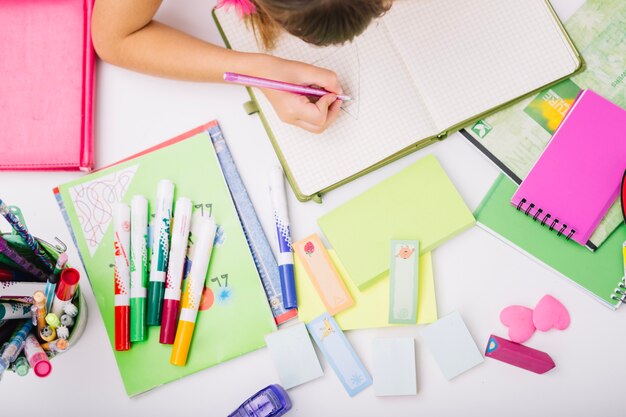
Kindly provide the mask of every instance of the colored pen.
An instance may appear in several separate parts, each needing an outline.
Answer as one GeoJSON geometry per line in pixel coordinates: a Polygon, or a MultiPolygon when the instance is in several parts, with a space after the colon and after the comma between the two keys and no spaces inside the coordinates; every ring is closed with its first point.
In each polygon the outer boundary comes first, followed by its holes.
{"type": "Polygon", "coordinates": [[[182,278],[184,269],[191,223],[192,203],[188,198],[179,198],[176,202],[175,206],[169,258],[164,297],[160,337],[160,343],[165,344],[173,344],[175,339],[178,314],[180,303],[182,278]]]}
{"type": "Polygon", "coordinates": [[[285,309],[290,309],[297,308],[297,300],[294,273],[294,262],[291,244],[290,228],[283,172],[280,167],[274,167],[271,172],[269,186],[270,197],[272,202],[276,234],[278,245],[278,262],[283,299],[283,304],[285,309]]]}
{"type": "Polygon", "coordinates": [[[17,330],[13,334],[8,344],[4,348],[0,356],[0,376],[18,356],[24,346],[27,337],[33,328],[33,323],[29,320],[25,320],[21,326],[18,326],[17,330]]]}
{"type": "Polygon", "coordinates": [[[59,283],[56,288],[54,299],[51,310],[52,313],[58,316],[62,315],[62,313],[66,305],[70,303],[76,292],[80,276],[79,271],[73,268],[65,268],[61,274],[59,283]]]}
{"type": "Polygon", "coordinates": [[[11,370],[20,376],[26,376],[28,373],[30,369],[30,365],[29,365],[27,360],[24,356],[20,356],[15,360],[11,366],[11,370]]]}
{"type": "Polygon", "coordinates": [[[46,297],[42,291],[36,291],[33,296],[33,303],[36,308],[36,315],[37,329],[40,333],[46,325],[46,310],[47,312],[46,305],[46,297]]]}
{"type": "Polygon", "coordinates": [[[130,207],[126,204],[120,203],[115,206],[114,217],[114,252],[115,256],[114,283],[115,305],[114,309],[115,321],[115,349],[119,351],[124,351],[130,349],[130,261],[129,257],[131,225],[130,224],[130,207]]]}
{"type": "Polygon", "coordinates": [[[146,304],[148,272],[148,254],[147,250],[148,228],[148,202],[146,198],[138,195],[133,197],[131,201],[131,270],[130,293],[130,342],[142,341],[146,339],[146,304]]]}
{"type": "MultiPolygon", "coordinates": [[[[288,92],[307,96],[320,97],[332,93],[324,89],[268,79],[230,72],[225,72],[223,76],[224,81],[251,87],[274,89],[275,90],[288,92]]],[[[337,99],[344,101],[348,101],[353,100],[348,95],[337,95],[337,99]]]]}
{"type": "Polygon", "coordinates": [[[191,341],[193,334],[197,315],[212,252],[216,229],[215,221],[211,217],[195,215],[193,219],[192,230],[192,247],[190,251],[193,255],[191,266],[182,300],[182,305],[170,361],[172,365],[182,366],[186,364],[191,341]]]}
{"type": "Polygon", "coordinates": [[[68,255],[65,253],[61,253],[58,257],[53,274],[49,276],[49,277],[46,283],[46,287],[44,292],[46,297],[46,311],[48,311],[52,308],[52,304],[54,299],[54,295],[55,289],[62,271],[65,267],[67,263],[68,259],[68,255]]]}
{"type": "Polygon", "coordinates": [[[49,273],[52,273],[54,269],[54,265],[51,261],[49,257],[44,251],[36,239],[30,234],[25,226],[16,215],[12,213],[7,205],[0,199],[0,212],[11,225],[15,232],[20,236],[39,259],[49,273]]]}
{"type": "Polygon", "coordinates": [[[36,337],[31,333],[26,338],[24,348],[25,355],[31,367],[36,375],[43,378],[49,375],[52,369],[52,367],[47,355],[42,348],[36,337]]]}
{"type": "Polygon", "coordinates": [[[16,264],[25,271],[37,278],[38,281],[44,282],[48,280],[48,275],[46,274],[28,260],[21,255],[15,250],[9,246],[8,242],[0,235],[0,252],[16,264]]]}
{"type": "Polygon", "coordinates": [[[151,253],[150,272],[148,289],[147,326],[156,326],[161,324],[162,307],[164,294],[164,288],[167,266],[169,250],[169,240],[171,216],[174,193],[174,184],[168,180],[161,180],[158,185],[157,190],[157,205],[153,228],[152,255],[151,253]]]}

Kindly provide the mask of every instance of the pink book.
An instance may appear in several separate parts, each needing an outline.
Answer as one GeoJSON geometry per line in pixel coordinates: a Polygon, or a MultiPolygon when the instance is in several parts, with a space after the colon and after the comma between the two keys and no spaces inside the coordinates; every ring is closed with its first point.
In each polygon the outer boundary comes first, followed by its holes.
{"type": "Polygon", "coordinates": [[[626,167],[626,111],[590,90],[586,90],[580,93],[576,101],[558,128],[538,161],[513,197],[511,202],[516,208],[551,230],[583,245],[587,245],[588,240],[618,195],[622,176],[626,167]]]}
{"type": "Polygon", "coordinates": [[[11,170],[90,170],[93,166],[93,126],[94,54],[90,33],[90,20],[93,0],[3,0],[0,9],[0,116],[0,169],[11,170]]]}

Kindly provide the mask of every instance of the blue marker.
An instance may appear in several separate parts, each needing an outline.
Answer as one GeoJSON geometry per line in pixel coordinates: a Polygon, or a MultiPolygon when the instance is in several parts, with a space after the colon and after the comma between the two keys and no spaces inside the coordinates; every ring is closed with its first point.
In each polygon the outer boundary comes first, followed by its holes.
{"type": "Polygon", "coordinates": [[[236,410],[227,417],[279,417],[285,414],[292,408],[292,404],[286,391],[279,385],[273,384],[259,391],[247,400],[236,410]]]}
{"type": "Polygon", "coordinates": [[[287,205],[283,172],[280,167],[274,167],[271,172],[269,190],[272,203],[279,251],[278,257],[278,261],[281,285],[283,296],[283,304],[286,309],[292,309],[297,308],[297,300],[294,273],[294,263],[291,243],[290,228],[287,205]]]}

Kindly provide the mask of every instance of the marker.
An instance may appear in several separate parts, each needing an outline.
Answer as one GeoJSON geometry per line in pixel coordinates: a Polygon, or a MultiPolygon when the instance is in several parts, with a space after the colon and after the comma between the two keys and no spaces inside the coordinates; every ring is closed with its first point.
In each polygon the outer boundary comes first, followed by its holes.
{"type": "Polygon", "coordinates": [[[51,312],[58,316],[62,315],[65,305],[70,304],[73,297],[76,291],[80,277],[79,271],[73,268],[65,268],[61,274],[60,279],[55,292],[54,300],[52,305],[51,312]]]}
{"type": "Polygon", "coordinates": [[[47,308],[46,310],[46,296],[40,291],[36,291],[33,296],[33,303],[36,309],[36,314],[37,331],[41,332],[46,325],[46,320],[45,320],[47,308]]]}
{"type": "Polygon", "coordinates": [[[192,202],[187,198],[179,198],[176,202],[174,213],[168,269],[166,279],[160,337],[160,343],[165,344],[173,344],[175,339],[178,314],[180,303],[182,278],[184,269],[190,230],[192,209],[192,202]]]}
{"type": "Polygon", "coordinates": [[[0,302],[0,320],[17,319],[22,319],[26,318],[30,319],[32,316],[32,312],[31,310],[32,304],[18,302],[14,303],[10,302],[0,302]]]}
{"type": "Polygon", "coordinates": [[[33,327],[32,321],[26,320],[20,327],[19,325],[6,346],[5,346],[0,355],[0,378],[2,374],[17,357],[24,346],[26,339],[33,327]]]}
{"type": "Polygon", "coordinates": [[[55,267],[53,274],[49,276],[46,285],[44,292],[46,297],[46,310],[48,311],[51,309],[54,298],[55,287],[58,282],[61,273],[67,263],[68,259],[68,255],[65,253],[61,253],[58,258],[55,267]]]}
{"type": "Polygon", "coordinates": [[[170,363],[177,366],[184,366],[186,363],[200,303],[214,242],[216,229],[215,221],[211,217],[195,215],[193,220],[192,229],[192,236],[193,242],[189,252],[192,253],[191,268],[187,277],[187,283],[182,299],[182,307],[178,324],[171,356],[170,363]]]}
{"type": "Polygon", "coordinates": [[[115,323],[115,350],[120,351],[130,350],[130,260],[129,256],[131,227],[130,222],[130,207],[126,204],[119,203],[115,206],[114,217],[114,252],[115,258],[114,279],[115,309],[114,307],[115,323]]]}
{"type": "Polygon", "coordinates": [[[130,296],[130,342],[142,341],[146,339],[146,302],[148,274],[148,254],[147,250],[148,228],[148,200],[143,196],[138,195],[133,197],[131,201],[131,263],[130,296]]]}
{"type": "Polygon", "coordinates": [[[41,262],[46,269],[47,272],[52,273],[54,269],[54,265],[51,261],[49,257],[44,251],[36,239],[28,231],[26,227],[19,219],[16,215],[12,213],[9,207],[0,199],[0,212],[10,224],[16,233],[20,236],[41,262]]]}
{"type": "Polygon", "coordinates": [[[43,272],[37,267],[32,263],[21,255],[15,250],[9,246],[8,242],[0,235],[0,254],[2,254],[12,261],[25,271],[30,274],[34,276],[38,281],[44,282],[48,280],[48,275],[43,272]]]}
{"type": "Polygon", "coordinates": [[[11,366],[11,370],[15,373],[20,376],[26,376],[28,373],[30,369],[30,364],[29,366],[27,359],[23,356],[19,356],[11,366]]]}
{"type": "Polygon", "coordinates": [[[44,342],[50,342],[56,339],[57,337],[55,328],[54,328],[50,326],[45,326],[39,333],[39,339],[43,341],[44,342]]]}
{"type": "Polygon", "coordinates": [[[52,369],[52,367],[47,355],[42,348],[35,336],[31,333],[26,338],[24,348],[25,355],[31,367],[36,375],[42,378],[48,376],[52,369]]]}
{"type": "Polygon", "coordinates": [[[297,308],[297,300],[294,273],[294,263],[291,243],[290,228],[283,172],[280,167],[274,167],[271,172],[269,190],[273,208],[275,227],[279,253],[277,258],[278,262],[283,300],[284,309],[292,309],[297,308]]]}
{"type": "Polygon", "coordinates": [[[174,194],[174,184],[168,180],[161,180],[158,185],[157,190],[157,208],[153,226],[153,237],[148,290],[147,321],[147,326],[156,326],[161,324],[162,307],[164,294],[164,286],[168,261],[169,243],[170,224],[173,198],[174,194]]]}
{"type": "Polygon", "coordinates": [[[67,349],[68,343],[66,339],[58,339],[51,342],[48,342],[41,344],[42,349],[43,349],[52,353],[59,353],[64,351],[67,349]]]}
{"type": "MultiPolygon", "coordinates": [[[[335,94],[333,93],[321,88],[312,87],[285,82],[268,79],[230,72],[225,72],[223,76],[224,80],[225,81],[250,87],[264,88],[315,97],[321,97],[328,94],[335,94]]],[[[344,101],[349,101],[353,99],[346,95],[337,95],[337,99],[344,101]]]]}

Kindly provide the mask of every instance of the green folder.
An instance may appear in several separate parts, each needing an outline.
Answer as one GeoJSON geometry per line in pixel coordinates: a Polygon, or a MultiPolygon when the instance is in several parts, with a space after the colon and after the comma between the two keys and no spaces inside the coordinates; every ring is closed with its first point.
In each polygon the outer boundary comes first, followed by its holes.
{"type": "Polygon", "coordinates": [[[113,230],[112,214],[114,205],[120,201],[129,204],[133,196],[141,194],[147,197],[152,211],[155,207],[157,183],[162,179],[169,179],[175,183],[175,198],[184,196],[194,201],[194,209],[212,215],[218,225],[218,229],[186,367],[170,365],[172,346],[159,343],[160,327],[149,327],[147,341],[133,343],[130,351],[114,352],[127,395],[134,395],[265,346],[264,336],[276,329],[271,311],[232,199],[221,170],[208,130],[218,125],[215,121],[128,159],[58,187],[57,199],[65,216],[80,254],[107,331],[109,341],[113,347],[115,327],[114,323],[113,230]]]}
{"type": "Polygon", "coordinates": [[[502,240],[538,261],[545,266],[565,277],[612,309],[616,309],[620,304],[620,299],[623,295],[623,269],[622,246],[626,238],[626,226],[622,223],[597,251],[592,252],[576,243],[563,239],[548,231],[546,226],[541,226],[540,222],[533,221],[531,217],[521,215],[510,203],[511,198],[517,189],[517,185],[501,174],[475,212],[478,225],[502,240]]]}
{"type": "Polygon", "coordinates": [[[387,274],[390,268],[389,257],[390,241],[394,239],[420,240],[420,254],[427,253],[454,236],[474,225],[475,221],[470,211],[434,155],[431,154],[320,218],[318,223],[354,283],[361,290],[387,274]]]}

